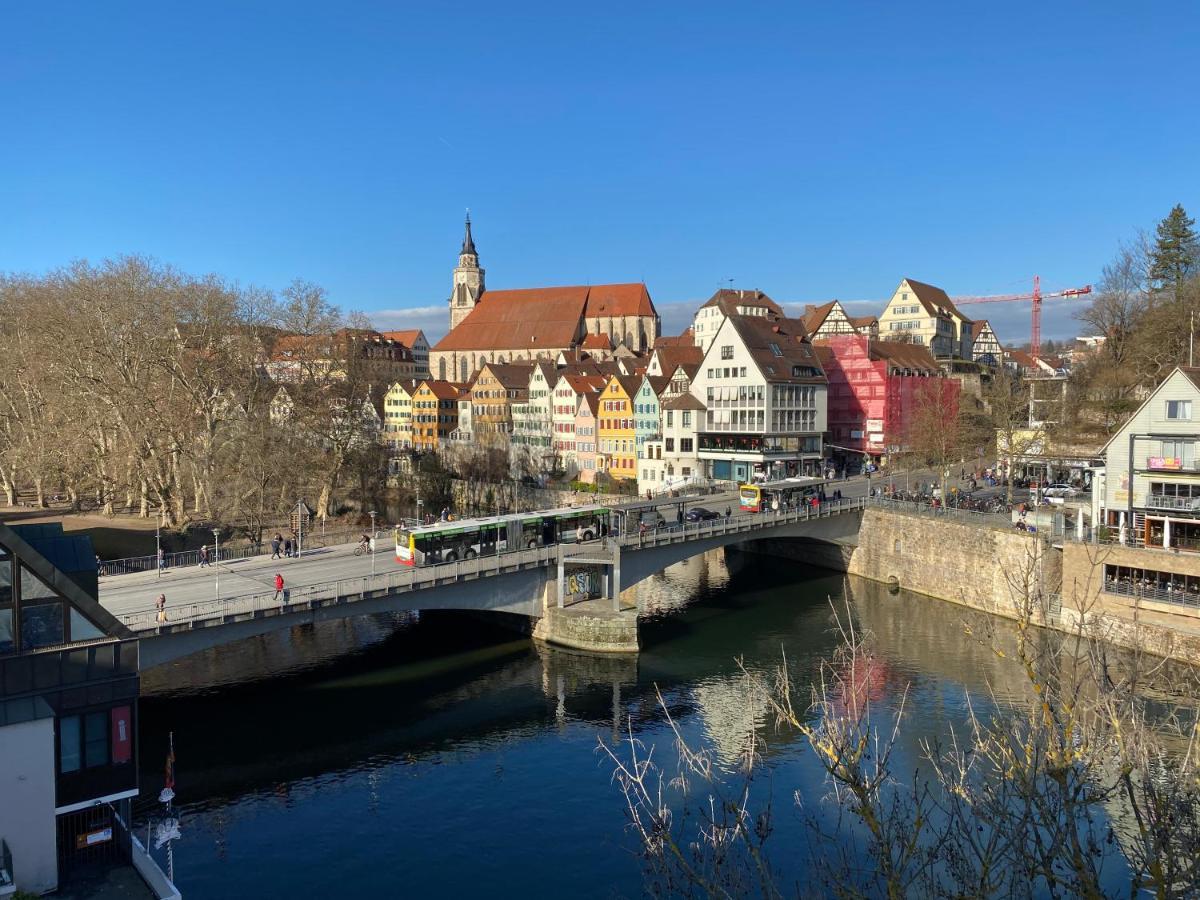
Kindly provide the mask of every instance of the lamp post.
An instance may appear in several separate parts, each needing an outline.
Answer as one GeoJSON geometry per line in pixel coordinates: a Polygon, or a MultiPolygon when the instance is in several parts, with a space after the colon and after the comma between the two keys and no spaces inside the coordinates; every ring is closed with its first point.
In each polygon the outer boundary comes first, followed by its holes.
{"type": "Polygon", "coordinates": [[[374,509],[369,512],[371,519],[370,552],[371,556],[371,575],[375,576],[375,548],[376,530],[375,525],[377,513],[374,509]]]}
{"type": "Polygon", "coordinates": [[[156,578],[161,578],[163,565],[163,560],[161,544],[161,516],[156,523],[156,552],[155,556],[156,572],[156,578]]]}
{"type": "Polygon", "coordinates": [[[296,527],[297,542],[296,553],[296,558],[300,558],[302,554],[303,526],[303,501],[298,499],[296,510],[297,510],[296,527]]]}
{"type": "Polygon", "coordinates": [[[214,566],[213,566],[215,578],[215,599],[219,600],[219,564],[220,560],[219,541],[220,529],[215,526],[212,530],[214,537],[214,566]]]}

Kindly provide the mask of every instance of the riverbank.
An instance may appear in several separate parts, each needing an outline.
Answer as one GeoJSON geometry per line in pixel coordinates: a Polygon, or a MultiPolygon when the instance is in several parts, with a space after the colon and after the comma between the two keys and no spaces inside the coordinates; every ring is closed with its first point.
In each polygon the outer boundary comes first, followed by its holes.
{"type": "Polygon", "coordinates": [[[1200,616],[1194,611],[1098,595],[1095,582],[1111,549],[1080,544],[1055,545],[1042,535],[1019,532],[981,521],[873,507],[865,513],[857,545],[846,557],[845,572],[1010,620],[1028,618],[1036,625],[1068,633],[1077,633],[1082,623],[1084,633],[1113,645],[1200,666],[1200,616]],[[1064,554],[1070,576],[1064,583],[1064,554]]]}

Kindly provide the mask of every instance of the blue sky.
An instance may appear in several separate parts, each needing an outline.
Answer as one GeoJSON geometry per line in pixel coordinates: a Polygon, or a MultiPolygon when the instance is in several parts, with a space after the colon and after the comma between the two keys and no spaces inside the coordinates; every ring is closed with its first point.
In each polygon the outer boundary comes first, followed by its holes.
{"type": "MultiPolygon", "coordinates": [[[[123,3],[28,3],[6,7],[0,35],[0,86],[5,136],[0,142],[0,270],[38,272],[73,260],[139,252],[180,267],[277,289],[297,277],[320,283],[343,308],[365,310],[381,324],[440,330],[465,207],[471,207],[481,257],[493,288],[645,279],[670,332],[725,279],[794,303],[885,298],[904,275],[932,282],[954,295],[1022,292],[1036,271],[1048,288],[1094,282],[1119,241],[1155,224],[1177,201],[1200,210],[1195,52],[1200,45],[1200,3],[690,3],[522,4],[293,3],[289,2],[123,3]]],[[[1008,342],[1027,339],[1028,307],[982,306],[1008,342]]],[[[1044,332],[1057,337],[1077,331],[1066,304],[1050,308],[1044,332]]]]}

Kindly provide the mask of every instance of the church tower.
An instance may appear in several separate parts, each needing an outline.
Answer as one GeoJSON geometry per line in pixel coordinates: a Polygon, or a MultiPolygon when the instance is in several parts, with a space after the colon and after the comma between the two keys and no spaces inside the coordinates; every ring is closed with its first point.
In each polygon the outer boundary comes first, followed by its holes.
{"type": "Polygon", "coordinates": [[[465,224],[465,233],[457,265],[454,270],[452,292],[449,299],[450,311],[450,329],[453,330],[475,307],[485,289],[485,270],[479,266],[478,255],[472,238],[471,223],[468,211],[465,224]]]}

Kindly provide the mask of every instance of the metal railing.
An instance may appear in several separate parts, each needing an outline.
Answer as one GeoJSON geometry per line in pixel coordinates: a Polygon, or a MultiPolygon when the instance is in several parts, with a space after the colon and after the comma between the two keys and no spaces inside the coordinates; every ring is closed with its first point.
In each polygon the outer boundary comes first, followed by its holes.
{"type": "MultiPolygon", "coordinates": [[[[560,547],[572,545],[549,545],[425,566],[407,567],[390,571],[285,588],[284,592],[269,590],[166,607],[166,623],[157,622],[158,612],[153,606],[116,616],[135,632],[166,634],[202,623],[227,623],[300,609],[312,608],[380,597],[538,567],[557,566],[560,547]]],[[[603,538],[600,542],[616,539],[622,548],[634,550],[733,533],[751,532],[809,520],[827,518],[865,508],[865,498],[849,498],[796,509],[739,514],[700,522],[684,522],[603,538]]]]}
{"type": "Polygon", "coordinates": [[[886,496],[868,498],[870,505],[926,517],[951,518],[976,524],[1012,528],[1013,524],[1010,513],[992,512],[932,504],[928,501],[897,500],[886,496]]]}
{"type": "Polygon", "coordinates": [[[1156,582],[1150,583],[1115,581],[1107,578],[1102,589],[1104,593],[1176,604],[1192,607],[1200,607],[1200,590],[1190,590],[1185,587],[1156,582]]]}
{"type": "MultiPolygon", "coordinates": [[[[370,530],[369,526],[359,527],[341,527],[324,531],[310,531],[303,534],[303,550],[316,549],[354,541],[362,534],[370,530]]],[[[156,554],[110,560],[101,560],[98,564],[98,574],[102,577],[116,576],[141,572],[154,572],[158,565],[156,554]]],[[[220,546],[220,562],[227,563],[271,553],[271,537],[279,529],[268,529],[269,536],[261,543],[230,547],[220,546]]],[[[199,549],[164,554],[162,571],[199,566],[201,562],[199,549]]],[[[207,564],[214,564],[218,561],[214,549],[209,547],[207,564]]],[[[403,519],[399,524],[403,527],[414,527],[419,523],[414,519],[403,519]]],[[[377,535],[391,530],[391,525],[377,525],[377,535]]]]}
{"type": "Polygon", "coordinates": [[[1200,497],[1181,497],[1157,494],[1150,494],[1146,504],[1148,508],[1180,510],[1192,512],[1200,512],[1200,497]]]}

